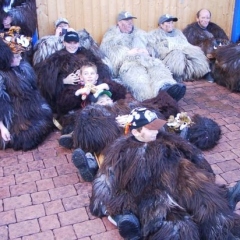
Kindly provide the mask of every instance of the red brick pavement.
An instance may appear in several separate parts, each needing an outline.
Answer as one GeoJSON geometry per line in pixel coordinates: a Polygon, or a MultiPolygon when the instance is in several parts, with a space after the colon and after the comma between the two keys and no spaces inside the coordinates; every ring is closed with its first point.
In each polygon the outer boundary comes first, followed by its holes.
{"type": "MultiPolygon", "coordinates": [[[[119,235],[117,230],[106,218],[100,219],[93,217],[89,212],[88,208],[91,191],[91,184],[82,181],[71,161],[71,151],[60,147],[57,140],[60,136],[59,132],[54,132],[50,136],[44,143],[35,150],[27,152],[8,150],[4,151],[0,151],[0,240],[12,239],[19,240],[71,240],[75,239],[88,240],[113,240],[122,239],[119,235]]],[[[188,112],[190,116],[196,113],[212,118],[221,126],[223,134],[219,143],[213,150],[203,152],[209,162],[217,175],[217,182],[226,184],[230,186],[240,179],[240,93],[230,93],[226,88],[203,81],[196,82],[187,82],[187,94],[179,103],[183,110],[188,112]]],[[[240,206],[238,203],[237,212],[240,213],[240,206]]]]}

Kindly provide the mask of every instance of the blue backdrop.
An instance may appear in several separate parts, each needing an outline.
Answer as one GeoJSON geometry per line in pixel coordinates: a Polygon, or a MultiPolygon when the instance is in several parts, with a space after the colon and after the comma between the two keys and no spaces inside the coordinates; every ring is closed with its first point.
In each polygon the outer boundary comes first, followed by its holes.
{"type": "Polygon", "coordinates": [[[240,0],[235,0],[234,16],[233,18],[232,33],[231,40],[234,42],[236,42],[240,40],[240,0]]]}

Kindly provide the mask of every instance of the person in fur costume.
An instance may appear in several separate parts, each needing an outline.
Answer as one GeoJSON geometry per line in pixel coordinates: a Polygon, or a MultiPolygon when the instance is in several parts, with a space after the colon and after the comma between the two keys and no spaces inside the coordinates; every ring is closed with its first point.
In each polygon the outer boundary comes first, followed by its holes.
{"type": "Polygon", "coordinates": [[[28,48],[16,42],[23,42],[24,37],[20,35],[19,38],[8,41],[9,37],[3,40],[0,37],[0,50],[1,54],[0,61],[0,133],[0,149],[11,148],[15,150],[21,150],[25,151],[36,148],[40,144],[42,143],[53,129],[52,116],[52,112],[50,107],[41,95],[37,87],[36,80],[36,76],[33,69],[28,62],[22,61],[21,52],[28,48]]]}
{"type": "Polygon", "coordinates": [[[180,30],[174,28],[174,23],[179,19],[168,14],[160,16],[158,23],[159,28],[149,32],[149,45],[153,48],[153,53],[152,55],[162,60],[164,64],[168,67],[173,74],[174,79],[176,79],[179,83],[185,80],[202,78],[210,72],[208,60],[200,48],[196,46],[191,45],[183,34],[180,30]]]}
{"type": "Polygon", "coordinates": [[[240,92],[240,71],[239,67],[240,61],[240,45],[238,42],[237,44],[233,44],[226,46],[219,47],[216,51],[215,54],[216,61],[213,67],[213,73],[217,84],[227,87],[230,91],[233,91],[240,92]]]}
{"type": "Polygon", "coordinates": [[[159,59],[152,57],[148,51],[148,41],[146,32],[134,26],[133,19],[136,18],[126,11],[119,13],[117,20],[117,25],[110,28],[107,31],[104,35],[100,45],[100,49],[110,60],[112,64],[115,80],[119,82],[127,88],[138,101],[149,99],[156,97],[160,89],[168,92],[175,100],[179,101],[184,95],[187,87],[183,84],[178,83],[174,80],[170,71],[159,59]]]}
{"type": "Polygon", "coordinates": [[[166,239],[215,240],[238,239],[240,235],[240,216],[234,213],[228,197],[230,192],[230,199],[234,197],[235,205],[240,198],[240,184],[235,185],[238,197],[224,186],[220,186],[215,183],[213,171],[199,150],[179,136],[162,131],[158,131],[162,123],[157,117],[155,113],[145,108],[137,108],[132,111],[128,120],[131,134],[118,138],[104,150],[104,161],[93,183],[92,194],[90,202],[90,210],[93,215],[99,217],[107,215],[118,226],[120,235],[126,239],[138,239],[153,240],[166,239]]]}
{"type": "Polygon", "coordinates": [[[189,24],[185,29],[184,27],[183,33],[186,37],[189,42],[190,43],[196,46],[200,46],[201,47],[202,42],[206,40],[207,39],[212,39],[216,41],[218,43],[223,43],[227,41],[228,43],[229,39],[223,29],[216,24],[212,22],[211,21],[211,12],[206,9],[202,9],[197,12],[196,17],[196,22],[189,24]]]}
{"type": "Polygon", "coordinates": [[[81,86],[80,77],[78,73],[80,68],[84,65],[86,61],[94,63],[97,67],[98,75],[99,77],[96,85],[103,83],[107,83],[111,92],[113,93],[113,100],[124,98],[127,90],[119,84],[111,80],[111,74],[107,65],[104,64],[101,59],[93,55],[91,51],[79,46],[79,37],[76,31],[68,31],[64,37],[64,42],[65,48],[52,54],[50,57],[34,66],[37,74],[38,84],[40,91],[52,108],[54,112],[60,116],[64,115],[73,110],[74,111],[83,107],[90,103],[88,96],[84,101],[80,95],[76,97],[75,93],[81,86]]]}

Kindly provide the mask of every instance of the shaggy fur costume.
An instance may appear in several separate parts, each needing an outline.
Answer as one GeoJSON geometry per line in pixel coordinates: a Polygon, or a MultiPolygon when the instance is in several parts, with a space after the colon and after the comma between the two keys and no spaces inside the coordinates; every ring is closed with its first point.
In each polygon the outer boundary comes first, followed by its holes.
{"type": "Polygon", "coordinates": [[[131,49],[136,48],[147,49],[148,42],[147,37],[147,33],[135,27],[130,34],[123,33],[119,30],[118,26],[114,26],[107,31],[104,36],[101,43],[100,48],[110,60],[112,64],[114,76],[118,78],[119,77],[121,82],[132,94],[138,101],[141,101],[152,98],[157,96],[159,90],[164,88],[167,85],[172,85],[177,83],[172,77],[171,73],[160,60],[149,56],[150,55],[144,54],[128,55],[128,53],[131,49]]]}
{"type": "Polygon", "coordinates": [[[22,61],[18,67],[10,67],[12,53],[6,44],[1,41],[0,40],[0,45],[1,58],[0,59],[0,121],[2,121],[11,134],[11,139],[8,144],[0,137],[0,149],[3,149],[7,147],[11,147],[15,150],[22,150],[26,151],[37,147],[46,137],[51,131],[53,127],[52,120],[52,113],[49,106],[40,94],[36,84],[36,76],[31,66],[26,62],[22,61]]]}
{"type": "MultiPolygon", "coordinates": [[[[14,26],[20,26],[21,28],[21,34],[25,35],[26,36],[33,36],[37,26],[36,0],[14,0],[10,7],[11,0],[0,0],[0,6],[2,13],[4,10],[4,8],[9,7],[8,14],[12,17],[12,21],[11,25],[14,26]]],[[[4,14],[0,14],[0,16],[4,16],[4,14]]],[[[2,22],[2,18],[0,17],[1,22],[2,22]]]]}
{"type": "Polygon", "coordinates": [[[227,198],[227,189],[214,183],[214,177],[210,166],[199,151],[186,141],[176,135],[160,132],[157,137],[156,141],[145,143],[137,141],[131,136],[119,138],[110,146],[104,150],[105,159],[103,165],[100,169],[93,183],[93,191],[90,203],[90,210],[93,215],[102,217],[102,206],[106,206],[107,212],[111,215],[121,214],[129,211],[133,213],[139,218],[141,225],[143,239],[159,240],[160,239],[168,240],[177,239],[183,240],[187,239],[192,240],[218,240],[235,239],[240,236],[240,216],[232,212],[228,205],[227,198]]]}
{"type": "Polygon", "coordinates": [[[113,95],[113,100],[121,99],[125,97],[126,91],[124,87],[117,83],[111,80],[111,74],[107,65],[102,62],[101,59],[93,55],[91,51],[82,47],[74,54],[69,52],[64,49],[54,53],[50,57],[34,66],[37,74],[38,81],[38,85],[42,94],[46,99],[52,108],[54,112],[56,112],[60,115],[65,114],[72,110],[80,109],[89,103],[89,98],[83,101],[80,96],[75,96],[75,91],[82,87],[79,85],[73,85],[63,84],[63,79],[67,77],[71,73],[79,69],[87,61],[95,63],[97,67],[99,76],[98,80],[97,85],[104,82],[108,84],[113,95]]]}
{"type": "Polygon", "coordinates": [[[168,67],[173,74],[174,78],[183,80],[192,79],[196,79],[200,78],[210,71],[208,61],[206,57],[200,48],[189,44],[186,38],[180,30],[174,29],[170,34],[159,28],[150,32],[149,33],[149,44],[153,50],[152,55],[162,60],[164,64],[168,67]]]}
{"type": "Polygon", "coordinates": [[[158,116],[163,119],[167,119],[171,115],[175,115],[180,111],[177,104],[165,91],[160,91],[157,97],[149,100],[144,101],[141,103],[135,100],[128,101],[125,99],[119,100],[115,102],[110,106],[103,106],[96,104],[87,106],[83,110],[74,112],[76,114],[70,114],[65,117],[62,123],[63,127],[62,134],[69,133],[73,131],[73,136],[74,148],[80,148],[87,152],[94,152],[100,154],[105,147],[109,144],[115,139],[124,133],[123,128],[119,128],[116,123],[115,118],[120,115],[125,115],[130,113],[133,108],[140,107],[147,107],[153,111],[157,112],[158,116]]]}
{"type": "MultiPolygon", "coordinates": [[[[229,40],[226,34],[223,29],[216,24],[211,22],[209,22],[209,24],[206,29],[202,29],[197,22],[195,22],[193,23],[188,25],[183,31],[183,33],[186,37],[189,43],[190,43],[194,45],[202,47],[201,46],[201,44],[204,40],[213,38],[214,39],[215,39],[217,43],[223,42],[227,40],[228,41],[229,40]]],[[[205,50],[203,49],[202,49],[203,51],[205,50]]]]}
{"type": "Polygon", "coordinates": [[[231,44],[233,45],[225,46],[221,47],[217,49],[215,55],[216,59],[215,64],[213,67],[213,70],[214,78],[217,84],[227,87],[230,91],[236,91],[240,92],[240,67],[239,69],[240,63],[240,44],[231,44]]]}

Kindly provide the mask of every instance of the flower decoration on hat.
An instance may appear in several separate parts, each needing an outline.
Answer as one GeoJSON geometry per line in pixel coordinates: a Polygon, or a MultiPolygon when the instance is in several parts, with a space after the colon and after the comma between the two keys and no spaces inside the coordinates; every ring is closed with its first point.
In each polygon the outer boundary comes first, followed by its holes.
{"type": "Polygon", "coordinates": [[[169,118],[167,122],[168,128],[169,126],[170,131],[175,132],[179,132],[185,128],[188,127],[190,127],[193,123],[191,119],[187,114],[186,112],[181,112],[176,115],[176,117],[175,118],[172,114],[169,118]]]}
{"type": "Polygon", "coordinates": [[[21,28],[17,26],[12,26],[9,30],[9,31],[4,33],[0,33],[0,36],[3,40],[10,48],[13,53],[16,54],[27,51],[31,48],[31,38],[20,34],[20,32],[21,28]]]}

